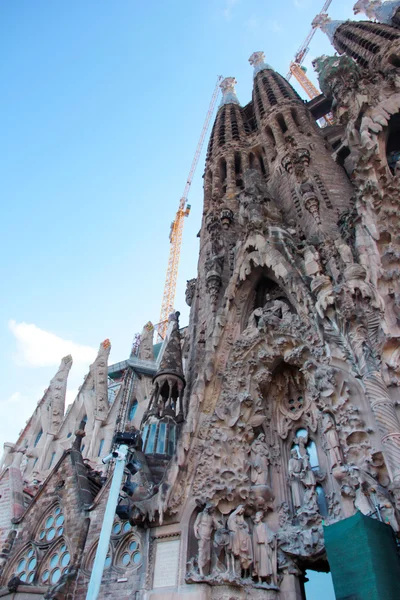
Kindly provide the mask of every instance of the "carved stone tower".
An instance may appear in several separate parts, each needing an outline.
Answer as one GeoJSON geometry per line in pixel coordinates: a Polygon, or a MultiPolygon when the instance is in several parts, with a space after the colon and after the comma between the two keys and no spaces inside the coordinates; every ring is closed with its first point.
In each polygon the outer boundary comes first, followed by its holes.
{"type": "Polygon", "coordinates": [[[204,200],[197,276],[188,282],[186,300],[191,309],[188,327],[180,330],[177,313],[171,315],[166,340],[153,345],[154,328],[149,321],[129,358],[108,368],[110,394],[106,399],[105,368],[110,346],[104,341],[72,408],[62,417],[70,357],[66,357],[16,445],[7,444],[0,481],[1,503],[9,511],[0,528],[5,545],[0,556],[2,595],[19,592],[47,598],[85,598],[112,472],[100,460],[113,446],[114,431],[140,429],[143,445],[128,465],[107,556],[100,597],[135,597],[142,600],[199,599],[305,600],[306,571],[331,571],[338,597],[361,598],[352,572],[346,575],[347,560],[337,567],[337,558],[356,546],[352,524],[371,533],[359,572],[371,587],[393,590],[372,597],[399,598],[400,569],[394,536],[399,537],[400,486],[400,342],[400,56],[399,3],[361,0],[354,7],[380,22],[332,22],[326,15],[318,23],[342,55],[315,60],[323,91],[335,117],[335,126],[319,129],[310,105],[303,102],[288,82],[265,61],[263,52],[253,52],[249,61],[254,70],[252,100],[243,107],[237,98],[233,76],[221,82],[222,98],[209,141],[204,178],[204,200]],[[377,570],[371,557],[376,546],[386,553],[377,570]],[[337,527],[345,532],[339,546],[332,542],[337,527]]]}

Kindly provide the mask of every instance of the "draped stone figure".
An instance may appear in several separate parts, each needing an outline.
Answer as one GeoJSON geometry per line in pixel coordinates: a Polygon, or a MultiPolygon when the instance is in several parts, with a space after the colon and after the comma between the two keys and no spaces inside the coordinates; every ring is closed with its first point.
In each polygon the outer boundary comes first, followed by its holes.
{"type": "Polygon", "coordinates": [[[342,464],[342,458],[340,444],[337,431],[334,425],[332,418],[326,413],[323,417],[322,424],[325,436],[325,439],[328,451],[331,468],[342,464]]]}
{"type": "Polygon", "coordinates": [[[315,491],[316,483],[316,479],[313,471],[311,467],[309,455],[306,452],[302,459],[302,472],[303,470],[302,482],[303,486],[309,489],[309,488],[315,491]]]}
{"type": "Polygon", "coordinates": [[[277,542],[275,534],[263,520],[264,515],[264,511],[258,511],[254,517],[253,540],[253,544],[254,564],[253,568],[254,572],[257,576],[260,583],[265,579],[273,585],[277,585],[277,542]]]}
{"type": "Polygon", "coordinates": [[[295,448],[293,448],[291,452],[291,457],[289,461],[288,470],[288,475],[292,498],[295,509],[299,509],[301,507],[303,498],[303,492],[304,488],[302,483],[303,473],[303,461],[299,457],[295,448]]]}
{"type": "Polygon", "coordinates": [[[235,511],[228,517],[227,525],[229,532],[230,539],[229,546],[229,553],[231,561],[231,567],[233,575],[242,575],[245,577],[249,575],[249,570],[253,560],[252,542],[248,526],[244,518],[244,509],[243,505],[239,505],[235,511]],[[237,573],[236,562],[239,562],[242,573],[237,573]]]}
{"type": "Polygon", "coordinates": [[[205,508],[198,514],[194,526],[195,537],[199,540],[198,549],[198,562],[200,575],[204,576],[204,572],[209,570],[211,558],[211,536],[214,528],[217,528],[218,524],[212,512],[214,508],[212,504],[206,504],[205,508]]]}
{"type": "Polygon", "coordinates": [[[269,459],[270,457],[268,448],[265,442],[265,436],[262,432],[251,445],[251,480],[253,485],[268,485],[268,477],[269,459]]]}

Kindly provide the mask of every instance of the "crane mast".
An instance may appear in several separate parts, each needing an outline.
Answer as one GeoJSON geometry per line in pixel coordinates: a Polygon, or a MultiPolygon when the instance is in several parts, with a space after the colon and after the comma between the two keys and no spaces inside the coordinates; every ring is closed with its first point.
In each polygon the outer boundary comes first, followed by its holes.
{"type": "Polygon", "coordinates": [[[171,225],[170,233],[169,237],[170,241],[170,249],[165,283],[164,288],[158,331],[159,336],[164,339],[166,334],[168,323],[168,318],[173,310],[175,297],[183,229],[185,217],[189,216],[191,207],[187,203],[187,199],[199,159],[207,132],[215,107],[219,92],[219,85],[223,78],[219,76],[216,83],[208,110],[188,176],[175,218],[171,225]]]}
{"type": "MultiPolygon", "coordinates": [[[[310,80],[301,66],[309,50],[309,45],[317,29],[313,26],[303,43],[298,50],[294,58],[289,67],[289,72],[285,78],[289,81],[292,75],[293,75],[311,100],[321,94],[317,87],[310,80]]],[[[319,14],[323,14],[327,12],[332,0],[326,0],[319,14]]],[[[333,124],[333,118],[330,113],[324,117],[325,121],[329,124],[333,124]]]]}

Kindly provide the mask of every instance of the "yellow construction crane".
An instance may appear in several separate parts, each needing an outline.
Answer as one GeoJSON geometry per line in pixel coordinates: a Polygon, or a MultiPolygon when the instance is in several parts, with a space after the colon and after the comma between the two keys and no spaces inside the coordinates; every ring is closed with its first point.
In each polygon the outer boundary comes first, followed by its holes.
{"type": "MultiPolygon", "coordinates": [[[[319,96],[321,92],[318,89],[310,80],[307,76],[304,68],[301,66],[309,50],[310,43],[316,31],[315,27],[312,28],[290,64],[289,71],[286,77],[289,81],[292,75],[293,75],[309,97],[311,99],[319,96]]],[[[326,0],[319,14],[323,14],[327,12],[332,0],[326,0]]],[[[333,124],[333,118],[330,113],[324,117],[327,124],[333,124]]]]}
{"type": "Polygon", "coordinates": [[[168,324],[168,318],[174,308],[174,304],[179,264],[182,238],[184,222],[184,218],[188,216],[191,208],[187,201],[188,196],[194,175],[202,149],[211,118],[214,111],[219,92],[219,86],[223,78],[219,76],[213,93],[209,107],[187,180],[184,191],[179,203],[179,207],[174,220],[171,224],[169,239],[170,239],[170,250],[162,303],[160,315],[160,321],[157,327],[158,334],[164,340],[168,324]]]}

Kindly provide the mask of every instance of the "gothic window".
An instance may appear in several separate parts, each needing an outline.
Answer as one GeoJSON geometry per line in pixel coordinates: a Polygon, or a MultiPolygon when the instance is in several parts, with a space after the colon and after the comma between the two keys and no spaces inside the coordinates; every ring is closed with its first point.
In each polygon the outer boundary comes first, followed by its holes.
{"type": "Polygon", "coordinates": [[[225,159],[221,158],[219,163],[220,183],[221,189],[221,193],[225,194],[226,193],[226,189],[227,169],[227,164],[225,159]]]}
{"type": "Polygon", "coordinates": [[[41,428],[40,430],[36,436],[34,443],[34,446],[35,448],[38,444],[42,436],[43,432],[43,431],[41,428]]]}
{"type": "MultiPolygon", "coordinates": [[[[316,445],[314,441],[308,439],[308,431],[304,427],[295,431],[295,443],[300,437],[308,441],[305,444],[305,449],[309,457],[310,461],[310,465],[313,470],[319,468],[319,463],[317,449],[316,445]]],[[[299,457],[301,457],[301,454],[299,444],[294,443],[292,447],[296,449],[298,453],[299,457]]]]}
{"type": "Polygon", "coordinates": [[[284,118],[282,114],[278,114],[280,115],[277,115],[277,121],[280,128],[283,134],[287,132],[288,129],[284,118]]]}
{"type": "Polygon", "coordinates": [[[141,564],[142,560],[142,556],[139,544],[137,540],[132,536],[128,536],[128,538],[123,544],[117,555],[116,562],[117,566],[121,567],[125,569],[130,569],[137,568],[141,564]]]}
{"type": "Polygon", "coordinates": [[[132,527],[129,521],[122,521],[118,519],[117,518],[114,522],[112,530],[112,536],[116,536],[127,533],[131,531],[132,527]]]}
{"type": "Polygon", "coordinates": [[[52,549],[43,562],[39,579],[40,583],[47,585],[55,585],[65,573],[67,573],[69,565],[71,561],[71,556],[66,544],[64,541],[52,549]]]}
{"type": "Polygon", "coordinates": [[[39,527],[37,535],[40,543],[47,543],[52,541],[63,534],[64,530],[64,523],[65,519],[61,508],[56,504],[46,515],[43,519],[41,524],[39,527]]]}
{"type": "Polygon", "coordinates": [[[137,400],[135,399],[132,403],[129,411],[129,415],[128,417],[131,422],[134,418],[137,410],[138,404],[137,400]]]}
{"type": "Polygon", "coordinates": [[[235,172],[236,186],[241,187],[243,187],[242,172],[242,165],[241,156],[239,152],[235,152],[234,159],[235,172]]]}
{"type": "Polygon", "coordinates": [[[104,438],[100,440],[99,448],[98,452],[98,456],[99,458],[102,454],[103,449],[105,440],[104,439],[104,438]]]}
{"type": "Polygon", "coordinates": [[[19,577],[22,581],[28,583],[32,583],[35,577],[37,564],[37,559],[34,547],[30,546],[26,548],[16,561],[14,572],[13,570],[14,575],[19,577]]]}
{"type": "MultiPolygon", "coordinates": [[[[96,555],[98,545],[97,541],[94,546],[89,552],[87,561],[85,565],[86,569],[90,572],[92,570],[96,555]]],[[[109,546],[104,564],[104,569],[106,570],[110,568],[112,564],[112,553],[111,546],[109,546]]]]}
{"type": "Polygon", "coordinates": [[[159,421],[150,425],[146,425],[143,430],[143,451],[147,454],[162,454],[172,456],[175,450],[176,436],[175,424],[171,421],[159,421]]]}
{"type": "Polygon", "coordinates": [[[276,143],[274,135],[272,131],[271,127],[267,126],[265,129],[265,133],[272,147],[276,147],[276,143]]]}

